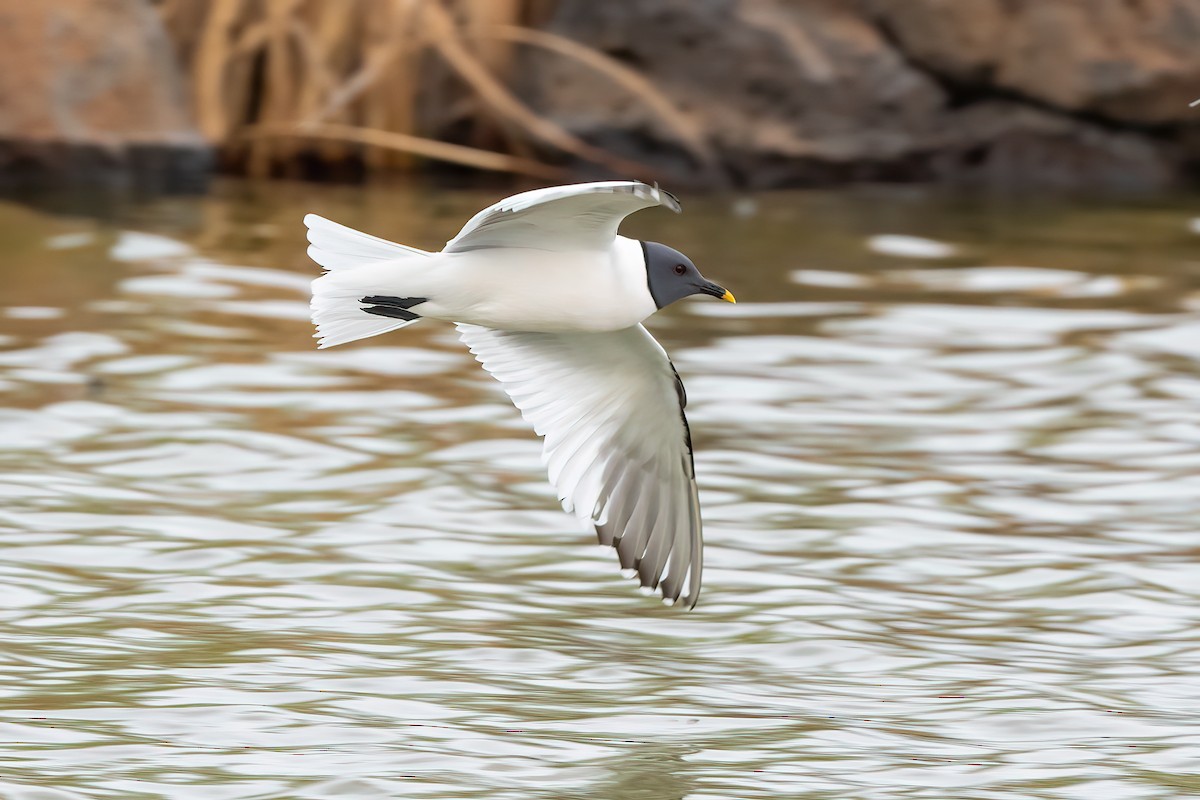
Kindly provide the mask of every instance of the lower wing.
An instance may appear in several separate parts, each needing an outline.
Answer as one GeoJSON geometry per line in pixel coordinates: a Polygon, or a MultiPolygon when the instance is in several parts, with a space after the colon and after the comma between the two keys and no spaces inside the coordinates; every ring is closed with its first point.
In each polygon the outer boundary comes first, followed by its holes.
{"type": "Polygon", "coordinates": [[[601,543],[615,547],[623,568],[636,570],[643,586],[660,589],[664,598],[694,606],[700,592],[702,565],[701,517],[682,385],[665,351],[641,325],[616,331],[593,333],[540,333],[497,330],[459,323],[461,338],[544,440],[543,459],[565,509],[593,523],[601,543]]]}

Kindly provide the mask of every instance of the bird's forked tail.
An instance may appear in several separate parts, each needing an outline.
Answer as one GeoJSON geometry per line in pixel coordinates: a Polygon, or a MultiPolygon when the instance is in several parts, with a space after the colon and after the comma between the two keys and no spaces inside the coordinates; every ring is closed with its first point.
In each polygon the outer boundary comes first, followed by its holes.
{"type": "Polygon", "coordinates": [[[368,235],[311,213],[303,219],[308,229],[308,256],[327,271],[312,282],[311,317],[317,328],[318,348],[325,348],[388,332],[411,324],[421,317],[407,308],[425,298],[400,298],[381,295],[381,287],[387,285],[385,278],[396,269],[396,262],[416,258],[427,258],[431,253],[368,235]]]}

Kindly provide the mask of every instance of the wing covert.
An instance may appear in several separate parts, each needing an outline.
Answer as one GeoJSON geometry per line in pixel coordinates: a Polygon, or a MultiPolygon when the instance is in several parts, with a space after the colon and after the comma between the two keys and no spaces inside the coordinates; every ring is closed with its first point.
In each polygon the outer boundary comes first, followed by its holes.
{"type": "Polygon", "coordinates": [[[663,205],[678,213],[681,207],[675,197],[657,187],[634,181],[607,181],[545,188],[513,195],[476,214],[442,250],[449,253],[500,247],[517,247],[556,251],[606,250],[611,246],[621,222],[626,216],[642,209],[663,205]]]}

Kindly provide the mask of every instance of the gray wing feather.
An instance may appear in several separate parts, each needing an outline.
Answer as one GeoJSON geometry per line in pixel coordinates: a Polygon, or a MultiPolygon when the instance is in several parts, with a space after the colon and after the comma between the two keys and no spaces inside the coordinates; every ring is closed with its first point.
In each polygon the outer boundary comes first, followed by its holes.
{"type": "Polygon", "coordinates": [[[632,181],[608,181],[544,188],[512,196],[476,214],[446,246],[443,251],[450,253],[492,248],[518,247],[554,251],[606,250],[611,246],[621,222],[626,216],[642,209],[663,205],[679,213],[680,205],[674,196],[654,186],[632,181]]]}
{"type": "Polygon", "coordinates": [[[543,459],[565,509],[591,522],[601,544],[614,547],[623,568],[636,570],[642,585],[659,589],[664,598],[694,606],[699,594],[702,567],[701,520],[681,381],[663,350],[642,326],[612,332],[559,334],[503,331],[460,323],[460,337],[503,388],[537,433],[545,437],[543,459]]]}

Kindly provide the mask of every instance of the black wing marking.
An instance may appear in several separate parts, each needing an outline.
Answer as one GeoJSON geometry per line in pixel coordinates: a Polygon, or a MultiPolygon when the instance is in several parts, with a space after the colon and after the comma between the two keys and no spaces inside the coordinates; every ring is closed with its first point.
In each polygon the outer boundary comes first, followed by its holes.
{"type": "Polygon", "coordinates": [[[690,428],[685,412],[687,404],[686,390],[684,384],[672,362],[668,361],[675,379],[675,384],[679,402],[680,417],[683,425],[685,442],[687,448],[690,471],[689,477],[694,479],[695,475],[693,446],[690,428]]]}
{"type": "Polygon", "coordinates": [[[421,315],[409,310],[413,306],[426,302],[428,298],[420,297],[408,297],[380,296],[376,295],[361,298],[360,302],[367,304],[362,310],[369,314],[399,319],[407,321],[418,319],[421,315]]]}

